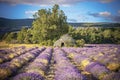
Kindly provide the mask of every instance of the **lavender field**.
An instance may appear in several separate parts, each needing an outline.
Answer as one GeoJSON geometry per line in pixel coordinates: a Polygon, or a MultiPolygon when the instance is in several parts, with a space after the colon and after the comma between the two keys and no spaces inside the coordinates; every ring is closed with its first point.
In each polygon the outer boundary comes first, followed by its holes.
{"type": "Polygon", "coordinates": [[[36,47],[28,48],[24,46],[10,48],[0,49],[0,80],[120,80],[120,45],[108,44],[107,45],[103,44],[98,45],[98,44],[90,44],[83,47],[53,47],[36,47]]]}

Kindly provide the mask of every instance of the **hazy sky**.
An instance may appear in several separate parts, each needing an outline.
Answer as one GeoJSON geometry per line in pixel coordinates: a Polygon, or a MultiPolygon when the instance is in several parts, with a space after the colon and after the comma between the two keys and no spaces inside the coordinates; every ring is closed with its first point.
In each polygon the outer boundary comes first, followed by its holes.
{"type": "Polygon", "coordinates": [[[65,13],[67,17],[68,22],[120,22],[120,0],[0,0],[0,17],[10,18],[15,19],[27,18],[31,18],[33,17],[32,15],[38,10],[43,8],[47,8],[47,9],[52,7],[54,4],[58,4],[60,5],[60,9],[62,9],[65,13]]]}

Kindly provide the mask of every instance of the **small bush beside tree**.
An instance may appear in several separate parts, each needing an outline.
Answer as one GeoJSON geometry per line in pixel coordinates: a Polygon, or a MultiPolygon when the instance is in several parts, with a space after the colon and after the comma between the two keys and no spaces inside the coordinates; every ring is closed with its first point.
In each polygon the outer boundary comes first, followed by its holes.
{"type": "Polygon", "coordinates": [[[85,44],[85,40],[83,39],[79,39],[81,40],[76,40],[76,43],[77,47],[83,47],[85,44]]]}

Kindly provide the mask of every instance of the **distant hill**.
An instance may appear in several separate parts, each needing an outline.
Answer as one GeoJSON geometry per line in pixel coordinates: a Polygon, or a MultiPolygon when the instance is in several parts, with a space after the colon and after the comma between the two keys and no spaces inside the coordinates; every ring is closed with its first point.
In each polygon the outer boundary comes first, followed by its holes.
{"type": "Polygon", "coordinates": [[[31,26],[34,19],[10,19],[4,18],[0,18],[0,27],[16,27],[27,26],[31,26]]]}
{"type": "MultiPolygon", "coordinates": [[[[24,26],[24,27],[28,27],[28,28],[32,26],[32,23],[34,19],[14,19],[0,18],[0,34],[3,34],[7,32],[18,31],[24,26]]],[[[69,23],[70,25],[76,28],[77,27],[120,27],[120,23],[69,23]]]]}
{"type": "Polygon", "coordinates": [[[100,27],[107,28],[116,27],[120,27],[120,23],[114,23],[102,22],[99,22],[95,23],[69,23],[70,25],[76,28],[77,27],[100,27]]]}
{"type": "Polygon", "coordinates": [[[0,18],[0,33],[1,35],[7,33],[5,32],[19,31],[23,26],[26,27],[31,27],[32,25],[32,23],[34,19],[10,19],[4,18],[0,18]]]}

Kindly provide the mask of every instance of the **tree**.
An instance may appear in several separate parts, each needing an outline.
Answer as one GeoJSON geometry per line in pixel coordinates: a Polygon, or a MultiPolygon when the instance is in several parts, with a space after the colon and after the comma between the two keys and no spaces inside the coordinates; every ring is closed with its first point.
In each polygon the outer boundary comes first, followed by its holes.
{"type": "Polygon", "coordinates": [[[28,43],[26,44],[32,43],[32,38],[31,29],[27,29],[26,35],[25,36],[24,43],[28,43]]]}
{"type": "Polygon", "coordinates": [[[6,34],[2,37],[2,40],[5,40],[9,34],[8,33],[4,33],[6,34]]]}
{"type": "Polygon", "coordinates": [[[104,30],[103,34],[105,43],[111,43],[112,31],[109,29],[105,29],[107,30],[104,30]]]}
{"type": "Polygon", "coordinates": [[[116,43],[120,44],[120,31],[119,30],[115,30],[113,34],[114,38],[114,43],[116,43]]]}
{"type": "Polygon", "coordinates": [[[83,47],[85,44],[85,40],[83,39],[78,40],[76,42],[78,47],[83,47]]]}
{"type": "Polygon", "coordinates": [[[68,33],[68,25],[66,19],[67,21],[67,18],[62,10],[59,9],[59,5],[54,5],[51,11],[51,9],[48,10],[44,9],[39,10],[35,15],[34,15],[36,19],[33,23],[32,32],[31,31],[32,35],[32,41],[34,41],[34,43],[41,43],[43,41],[53,40],[57,40],[61,35],[68,33]]]}
{"type": "Polygon", "coordinates": [[[24,40],[26,36],[27,32],[27,28],[24,27],[20,30],[22,31],[19,31],[17,35],[17,39],[19,43],[24,43],[24,40]]]}
{"type": "Polygon", "coordinates": [[[5,39],[6,42],[9,43],[16,43],[16,39],[17,35],[15,32],[10,32],[12,33],[9,33],[5,39]]]}

